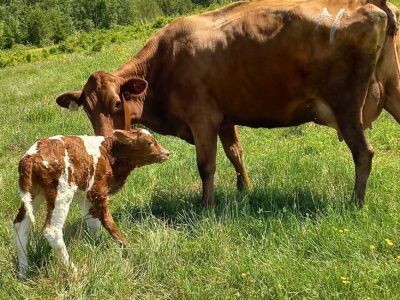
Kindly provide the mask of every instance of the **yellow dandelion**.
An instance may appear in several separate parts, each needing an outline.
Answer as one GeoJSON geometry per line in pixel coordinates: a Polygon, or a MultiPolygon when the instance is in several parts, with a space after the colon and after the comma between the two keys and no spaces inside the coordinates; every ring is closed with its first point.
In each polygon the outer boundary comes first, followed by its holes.
{"type": "Polygon", "coordinates": [[[349,279],[346,277],[340,277],[342,284],[344,284],[345,285],[350,283],[349,279]]]}
{"type": "Polygon", "coordinates": [[[400,255],[398,255],[398,257],[397,255],[395,259],[399,261],[400,261],[400,255]]]}
{"type": "Polygon", "coordinates": [[[394,245],[393,241],[389,239],[385,239],[385,242],[388,247],[392,247],[394,245]]]}
{"type": "Polygon", "coordinates": [[[370,245],[369,248],[371,251],[375,251],[376,250],[376,246],[374,245],[370,245]]]}

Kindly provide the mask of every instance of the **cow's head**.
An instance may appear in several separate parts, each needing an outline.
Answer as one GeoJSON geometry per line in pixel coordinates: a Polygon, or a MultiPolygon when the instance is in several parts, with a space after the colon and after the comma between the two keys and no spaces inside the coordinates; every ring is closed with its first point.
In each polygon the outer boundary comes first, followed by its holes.
{"type": "Polygon", "coordinates": [[[59,106],[72,110],[76,110],[82,105],[91,122],[96,135],[112,136],[112,128],[119,129],[127,129],[125,123],[125,119],[129,118],[127,121],[130,125],[130,118],[135,118],[139,118],[142,112],[143,104],[143,100],[147,87],[147,82],[143,79],[134,77],[127,80],[109,73],[99,71],[91,74],[83,89],[84,90],[65,93],[59,96],[56,101],[59,106]],[[126,111],[124,101],[129,101],[129,114],[125,115],[126,111]]]}

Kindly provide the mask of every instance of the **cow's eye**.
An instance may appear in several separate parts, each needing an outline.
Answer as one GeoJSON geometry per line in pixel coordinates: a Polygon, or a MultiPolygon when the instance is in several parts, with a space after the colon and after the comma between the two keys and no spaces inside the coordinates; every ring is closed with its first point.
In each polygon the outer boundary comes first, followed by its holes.
{"type": "Polygon", "coordinates": [[[119,101],[116,101],[114,105],[114,109],[117,111],[121,110],[123,105],[122,106],[122,101],[118,100],[119,101]]]}

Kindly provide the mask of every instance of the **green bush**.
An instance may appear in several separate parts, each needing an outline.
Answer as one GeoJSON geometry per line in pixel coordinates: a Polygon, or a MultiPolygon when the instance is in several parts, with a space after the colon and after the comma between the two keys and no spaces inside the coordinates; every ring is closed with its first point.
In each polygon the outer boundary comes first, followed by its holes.
{"type": "Polygon", "coordinates": [[[92,52],[100,52],[102,49],[104,45],[104,42],[100,40],[101,41],[98,41],[94,44],[92,48],[92,52]]]}
{"type": "Polygon", "coordinates": [[[28,10],[26,23],[27,29],[27,42],[34,45],[42,46],[50,44],[53,34],[53,30],[50,18],[48,14],[39,7],[35,7],[35,8],[29,11],[28,10]]]}

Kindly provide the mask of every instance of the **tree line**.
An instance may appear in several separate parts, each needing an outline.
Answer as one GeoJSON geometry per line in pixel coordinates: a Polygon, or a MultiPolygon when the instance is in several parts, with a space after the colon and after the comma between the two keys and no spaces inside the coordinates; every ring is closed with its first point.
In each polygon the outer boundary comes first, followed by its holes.
{"type": "Polygon", "coordinates": [[[77,32],[88,32],[94,29],[108,29],[118,25],[124,26],[139,22],[144,22],[162,16],[169,16],[185,14],[198,7],[206,7],[211,5],[232,2],[231,0],[89,0],[0,0],[0,49],[10,49],[16,44],[31,45],[41,47],[64,41],[68,37],[77,32]]]}

